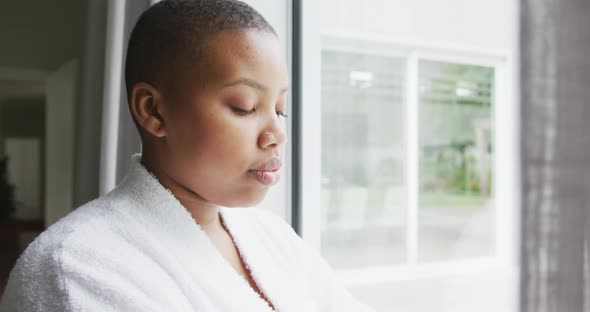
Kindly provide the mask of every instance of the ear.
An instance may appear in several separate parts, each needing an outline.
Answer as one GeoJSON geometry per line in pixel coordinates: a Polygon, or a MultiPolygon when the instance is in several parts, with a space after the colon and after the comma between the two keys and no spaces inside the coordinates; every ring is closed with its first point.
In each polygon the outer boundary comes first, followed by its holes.
{"type": "Polygon", "coordinates": [[[133,117],[142,128],[146,131],[159,138],[166,136],[166,131],[162,114],[164,109],[161,93],[150,84],[143,82],[139,82],[132,87],[130,99],[130,110],[133,117]]]}

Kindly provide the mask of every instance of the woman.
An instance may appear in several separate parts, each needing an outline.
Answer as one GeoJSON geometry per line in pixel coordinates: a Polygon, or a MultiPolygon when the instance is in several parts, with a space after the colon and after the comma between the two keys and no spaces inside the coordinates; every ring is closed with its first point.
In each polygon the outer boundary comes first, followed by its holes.
{"type": "Polygon", "coordinates": [[[131,35],[127,52],[125,74],[129,107],[142,141],[142,154],[132,155],[130,169],[123,181],[111,192],[75,210],[42,233],[21,256],[11,274],[3,300],[2,311],[298,311],[369,311],[368,307],[355,300],[336,279],[327,263],[280,218],[270,213],[252,207],[262,200],[270,187],[278,181],[286,137],[284,121],[288,80],[288,71],[279,42],[273,29],[255,10],[242,2],[231,0],[171,1],[158,2],[140,17],[131,35]]]}

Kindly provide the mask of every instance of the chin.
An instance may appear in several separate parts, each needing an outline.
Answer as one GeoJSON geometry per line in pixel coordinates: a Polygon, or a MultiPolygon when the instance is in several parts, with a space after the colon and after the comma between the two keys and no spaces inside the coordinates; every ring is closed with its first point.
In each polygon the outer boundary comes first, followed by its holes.
{"type": "Polygon", "coordinates": [[[242,194],[236,197],[230,202],[221,206],[228,207],[251,207],[255,206],[264,200],[268,191],[268,187],[263,190],[258,190],[250,192],[246,194],[242,194]]]}

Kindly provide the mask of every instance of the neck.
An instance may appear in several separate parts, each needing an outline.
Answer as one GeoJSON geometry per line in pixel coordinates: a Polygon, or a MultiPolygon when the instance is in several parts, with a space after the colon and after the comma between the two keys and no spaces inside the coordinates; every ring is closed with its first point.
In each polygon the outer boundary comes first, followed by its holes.
{"type": "Polygon", "coordinates": [[[141,162],[145,168],[155,176],[160,184],[171,191],[176,198],[187,210],[191,215],[197,224],[205,231],[217,230],[222,228],[219,216],[219,212],[220,208],[216,204],[209,202],[198,194],[183,185],[168,175],[163,169],[158,160],[151,157],[147,154],[142,154],[141,162]]]}

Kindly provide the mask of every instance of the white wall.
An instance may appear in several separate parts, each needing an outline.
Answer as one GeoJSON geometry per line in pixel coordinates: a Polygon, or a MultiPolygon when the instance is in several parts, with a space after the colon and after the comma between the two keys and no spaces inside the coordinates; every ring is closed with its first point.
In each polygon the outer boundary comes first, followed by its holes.
{"type": "Polygon", "coordinates": [[[349,35],[358,34],[365,36],[382,36],[396,41],[411,42],[422,42],[439,45],[465,47],[513,52],[516,47],[516,28],[517,0],[449,0],[445,1],[425,0],[366,0],[361,3],[351,0],[320,0],[319,9],[322,13],[327,12],[331,14],[321,14],[320,23],[321,34],[345,34],[349,35]]]}

